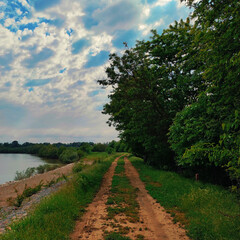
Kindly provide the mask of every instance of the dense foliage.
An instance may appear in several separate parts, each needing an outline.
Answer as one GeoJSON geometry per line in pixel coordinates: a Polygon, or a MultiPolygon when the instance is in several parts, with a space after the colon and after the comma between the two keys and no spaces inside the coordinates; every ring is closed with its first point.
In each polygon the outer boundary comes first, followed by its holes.
{"type": "Polygon", "coordinates": [[[201,171],[217,178],[226,170],[233,181],[240,181],[240,172],[239,168],[240,138],[239,134],[240,128],[239,116],[240,112],[240,83],[239,79],[240,65],[240,30],[238,26],[240,21],[240,4],[238,0],[216,0],[210,1],[206,0],[194,1],[184,1],[193,8],[193,12],[189,19],[178,21],[160,34],[153,30],[150,41],[138,41],[134,48],[128,49],[127,43],[125,52],[120,56],[115,53],[110,55],[110,65],[106,70],[107,78],[97,82],[104,87],[111,86],[110,102],[104,106],[103,114],[110,114],[108,124],[114,126],[120,132],[120,136],[128,145],[136,155],[143,157],[146,162],[167,169],[181,166],[184,170],[189,168],[192,172],[201,171]]]}
{"type": "Polygon", "coordinates": [[[46,143],[36,144],[27,142],[20,145],[16,140],[11,143],[7,143],[1,144],[0,142],[0,153],[22,153],[33,154],[46,159],[51,159],[51,162],[55,161],[57,162],[68,163],[75,162],[82,158],[87,154],[89,154],[92,152],[106,152],[110,154],[117,152],[126,152],[129,150],[125,143],[121,141],[112,141],[108,143],[97,143],[95,144],[91,142],[76,142],[67,144],[61,143],[53,143],[55,144],[46,143]]]}

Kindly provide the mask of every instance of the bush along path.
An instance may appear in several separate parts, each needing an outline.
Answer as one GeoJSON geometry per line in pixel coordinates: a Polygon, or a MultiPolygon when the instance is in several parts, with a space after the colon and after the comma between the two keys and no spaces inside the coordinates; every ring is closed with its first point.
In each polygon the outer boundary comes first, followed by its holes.
{"type": "Polygon", "coordinates": [[[99,239],[112,240],[156,240],[167,239],[172,240],[176,239],[183,240],[188,240],[184,229],[180,228],[177,224],[174,224],[170,215],[166,213],[164,209],[149,195],[145,188],[143,183],[140,179],[136,170],[125,156],[114,161],[111,167],[105,176],[100,190],[93,201],[89,206],[81,221],[77,222],[75,229],[71,236],[72,240],[78,239],[101,240],[99,239]]]}

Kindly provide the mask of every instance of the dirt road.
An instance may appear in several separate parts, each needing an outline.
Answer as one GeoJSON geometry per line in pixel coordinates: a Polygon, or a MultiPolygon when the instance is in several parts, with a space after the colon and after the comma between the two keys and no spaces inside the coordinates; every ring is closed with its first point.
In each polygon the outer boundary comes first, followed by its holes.
{"type": "Polygon", "coordinates": [[[89,206],[86,213],[81,220],[76,223],[76,226],[74,231],[70,237],[73,240],[81,239],[96,240],[104,239],[104,235],[107,233],[115,232],[121,228],[121,235],[127,236],[134,240],[140,239],[149,240],[186,240],[190,239],[186,235],[185,231],[176,224],[173,223],[170,215],[165,212],[163,208],[147,192],[143,183],[140,179],[138,173],[127,158],[125,158],[125,174],[129,179],[132,186],[138,190],[136,199],[139,205],[139,221],[134,222],[130,221],[123,213],[119,213],[118,216],[113,219],[108,217],[108,211],[107,200],[111,194],[110,190],[115,168],[117,164],[118,157],[113,163],[108,172],[105,174],[101,188],[94,200],[89,206]]]}
{"type": "Polygon", "coordinates": [[[17,196],[17,191],[19,195],[20,194],[24,191],[25,187],[25,186],[30,187],[34,187],[40,184],[41,181],[44,184],[46,184],[52,180],[56,180],[59,177],[63,175],[67,175],[71,173],[73,165],[73,163],[72,163],[48,172],[41,174],[39,174],[29,178],[14,182],[11,182],[6,184],[0,185],[0,207],[8,206],[9,204],[8,198],[9,199],[15,199],[17,196]]]}

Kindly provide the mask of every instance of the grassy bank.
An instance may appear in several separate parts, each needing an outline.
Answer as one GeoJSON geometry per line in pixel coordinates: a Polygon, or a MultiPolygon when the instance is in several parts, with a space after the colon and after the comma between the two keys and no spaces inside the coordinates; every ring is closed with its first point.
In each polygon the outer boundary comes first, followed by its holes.
{"type": "Polygon", "coordinates": [[[82,216],[86,207],[93,199],[100,186],[102,178],[116,156],[116,154],[101,160],[91,166],[86,167],[80,172],[74,175],[73,179],[69,181],[59,192],[44,200],[38,205],[33,213],[23,220],[11,225],[12,230],[0,237],[3,240],[45,240],[58,240],[69,239],[69,235],[74,227],[76,219],[82,216]]]}
{"type": "Polygon", "coordinates": [[[197,182],[193,180],[185,178],[173,172],[170,172],[158,170],[144,164],[142,160],[132,156],[130,159],[138,171],[142,180],[146,183],[146,188],[151,196],[157,200],[174,217],[174,221],[179,222],[184,225],[188,232],[188,234],[192,239],[199,240],[240,240],[240,202],[237,198],[237,196],[219,186],[197,182]]]}
{"type": "Polygon", "coordinates": [[[109,155],[108,153],[104,152],[92,152],[90,153],[86,156],[81,159],[83,161],[97,161],[102,160],[108,157],[109,155]]]}

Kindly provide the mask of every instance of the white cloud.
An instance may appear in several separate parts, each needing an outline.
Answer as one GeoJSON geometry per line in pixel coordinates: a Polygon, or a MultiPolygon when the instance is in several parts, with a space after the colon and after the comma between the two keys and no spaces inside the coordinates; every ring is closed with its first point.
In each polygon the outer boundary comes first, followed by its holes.
{"type": "MultiPolygon", "coordinates": [[[[159,1],[155,1],[157,2],[153,4],[153,7],[159,6],[163,6],[169,3],[170,2],[174,1],[172,0],[157,0],[159,1]]],[[[181,1],[179,0],[179,1],[177,0],[179,2],[181,1]]]]}
{"type": "MultiPolygon", "coordinates": [[[[4,27],[0,23],[0,57],[8,56],[8,63],[4,68],[0,68],[0,99],[12,103],[7,110],[0,110],[0,115],[7,117],[6,111],[21,109],[25,111],[21,118],[11,121],[0,120],[0,142],[18,139],[22,141],[64,141],[70,141],[87,139],[91,141],[109,141],[117,136],[117,132],[105,124],[107,116],[101,114],[98,108],[108,101],[107,96],[110,90],[101,91],[94,97],[89,96],[89,92],[101,90],[96,81],[106,77],[104,70],[108,63],[94,68],[84,69],[84,65],[87,61],[90,55],[94,56],[102,51],[117,52],[123,51],[113,46],[112,42],[118,31],[133,30],[139,30],[144,36],[148,35],[151,29],[165,24],[161,18],[150,24],[145,23],[146,18],[150,16],[150,9],[158,5],[162,6],[171,1],[162,0],[152,5],[141,4],[139,0],[119,0],[115,1],[103,0],[65,0],[54,6],[43,11],[37,11],[24,0],[18,0],[31,12],[31,16],[25,16],[16,23],[14,17],[5,19],[4,27]],[[32,59],[45,48],[54,53],[51,57],[44,56],[31,68],[23,64],[25,59],[32,59]],[[77,54],[72,54],[72,44],[80,39],[85,39],[89,42],[77,54]],[[41,86],[26,86],[26,82],[37,79],[51,79],[49,83],[41,86]],[[34,24],[39,24],[32,28],[11,32],[7,27],[13,26],[17,28],[21,25],[34,24]],[[91,28],[85,28],[83,20],[87,16],[98,23],[91,28]],[[61,69],[65,69],[64,73],[60,73],[61,69]]],[[[22,10],[18,9],[16,14],[21,15],[22,10]]],[[[5,18],[3,12],[0,17],[5,18]]]]}
{"type": "Polygon", "coordinates": [[[165,20],[161,19],[160,20],[152,24],[140,24],[138,27],[139,30],[142,31],[142,35],[145,36],[149,35],[152,29],[155,29],[162,25],[164,25],[164,21],[165,20]]]}
{"type": "Polygon", "coordinates": [[[0,19],[3,19],[5,15],[4,12],[0,12],[0,19]]]}
{"type": "Polygon", "coordinates": [[[7,18],[5,21],[4,26],[7,27],[11,26],[12,25],[16,25],[15,22],[15,20],[11,18],[7,18]]]}
{"type": "Polygon", "coordinates": [[[92,28],[96,31],[102,30],[110,32],[121,29],[126,30],[130,29],[138,23],[142,19],[143,15],[142,10],[142,6],[139,2],[135,0],[131,1],[124,0],[118,1],[111,1],[105,8],[96,10],[93,14],[93,18],[99,22],[97,26],[92,28]]]}

